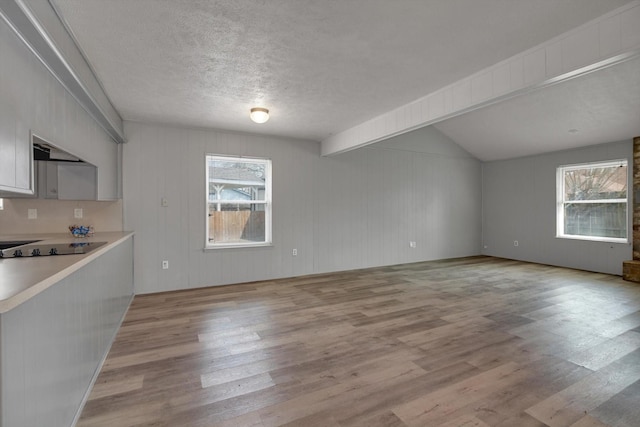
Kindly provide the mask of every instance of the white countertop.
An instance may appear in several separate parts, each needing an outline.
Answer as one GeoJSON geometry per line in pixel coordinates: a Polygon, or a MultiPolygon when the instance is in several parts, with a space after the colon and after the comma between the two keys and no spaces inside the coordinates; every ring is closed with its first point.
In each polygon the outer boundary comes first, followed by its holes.
{"type": "MultiPolygon", "coordinates": [[[[134,232],[101,232],[87,238],[82,238],[82,241],[108,242],[86,254],[13,258],[0,259],[0,313],[4,313],[12,309],[53,285],[132,236],[134,232]]],[[[68,233],[56,233],[52,234],[40,234],[0,235],[0,241],[17,240],[41,240],[43,244],[56,243],[72,243],[81,240],[73,237],[68,233]]]]}

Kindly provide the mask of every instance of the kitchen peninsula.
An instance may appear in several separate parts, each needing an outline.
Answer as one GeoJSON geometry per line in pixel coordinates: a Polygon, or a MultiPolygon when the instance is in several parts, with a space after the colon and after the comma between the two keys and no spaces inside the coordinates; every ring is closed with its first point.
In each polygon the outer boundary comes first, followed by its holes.
{"type": "MultiPolygon", "coordinates": [[[[133,297],[133,232],[103,232],[85,240],[107,243],[86,254],[9,258],[0,260],[0,426],[72,425],[107,353],[124,315],[133,297]]],[[[63,243],[75,239],[67,234],[1,236],[5,240],[26,238],[48,242],[63,243]]]]}

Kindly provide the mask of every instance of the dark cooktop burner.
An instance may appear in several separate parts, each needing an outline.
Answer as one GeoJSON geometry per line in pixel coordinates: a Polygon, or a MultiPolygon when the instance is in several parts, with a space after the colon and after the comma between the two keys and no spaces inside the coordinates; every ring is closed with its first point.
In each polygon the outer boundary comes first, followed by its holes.
{"type": "Polygon", "coordinates": [[[74,243],[42,244],[34,243],[11,247],[6,249],[0,250],[0,258],[13,258],[26,257],[47,256],[62,255],[85,254],[107,243],[108,242],[72,242],[74,243]]]}

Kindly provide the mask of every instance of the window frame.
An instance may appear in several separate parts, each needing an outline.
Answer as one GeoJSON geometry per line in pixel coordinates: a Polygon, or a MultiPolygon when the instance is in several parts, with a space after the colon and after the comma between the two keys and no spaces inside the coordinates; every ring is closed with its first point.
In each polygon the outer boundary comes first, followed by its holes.
{"type": "Polygon", "coordinates": [[[268,158],[254,157],[235,155],[226,155],[210,153],[205,153],[204,159],[205,161],[205,234],[204,238],[205,242],[204,250],[210,250],[236,248],[243,248],[266,247],[272,246],[272,160],[268,158]],[[265,240],[260,242],[213,243],[209,241],[210,226],[209,222],[209,160],[245,162],[265,165],[265,189],[264,200],[221,200],[222,204],[226,204],[263,205],[265,214],[265,240]]]}
{"type": "Polygon", "coordinates": [[[556,238],[580,240],[614,243],[629,243],[629,187],[629,163],[627,159],[614,159],[616,160],[599,161],[565,165],[561,165],[556,168],[556,238]],[[625,229],[626,237],[622,238],[603,236],[593,236],[566,234],[564,231],[564,216],[566,203],[594,204],[613,203],[624,203],[626,207],[625,211],[625,229]],[[566,171],[593,168],[618,167],[622,165],[627,168],[626,179],[627,183],[626,198],[622,199],[601,199],[573,201],[565,201],[565,181],[564,176],[566,171]]]}

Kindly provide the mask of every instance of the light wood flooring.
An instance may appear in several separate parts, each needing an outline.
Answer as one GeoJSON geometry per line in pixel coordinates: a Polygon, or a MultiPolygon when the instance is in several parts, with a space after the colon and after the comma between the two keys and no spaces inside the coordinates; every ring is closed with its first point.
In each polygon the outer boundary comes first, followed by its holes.
{"type": "Polygon", "coordinates": [[[640,287],[618,277],[488,257],[472,257],[237,285],[136,296],[83,412],[79,426],[325,426],[447,426],[519,426],[640,426],[640,287]]]}

